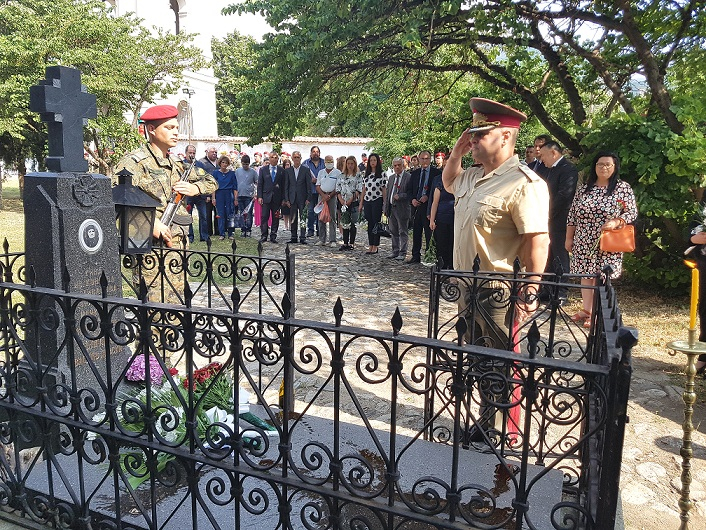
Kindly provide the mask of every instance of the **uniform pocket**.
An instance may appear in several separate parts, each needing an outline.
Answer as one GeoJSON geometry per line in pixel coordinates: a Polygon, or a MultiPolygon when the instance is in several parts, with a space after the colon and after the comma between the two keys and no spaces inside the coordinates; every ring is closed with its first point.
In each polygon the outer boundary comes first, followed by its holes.
{"type": "Polygon", "coordinates": [[[501,197],[490,195],[480,196],[476,201],[477,205],[476,207],[475,224],[480,226],[487,227],[493,226],[500,219],[502,210],[504,211],[505,200],[501,197]]]}

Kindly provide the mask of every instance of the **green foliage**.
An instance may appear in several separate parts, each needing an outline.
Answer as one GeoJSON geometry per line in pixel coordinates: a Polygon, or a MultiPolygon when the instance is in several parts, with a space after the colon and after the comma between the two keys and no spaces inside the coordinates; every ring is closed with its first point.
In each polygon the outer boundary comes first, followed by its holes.
{"type": "Polygon", "coordinates": [[[28,110],[29,87],[44,77],[46,66],[58,64],[78,68],[82,73],[82,81],[97,98],[98,118],[89,124],[86,135],[86,146],[92,142],[91,152],[99,162],[101,171],[107,172],[112,161],[136,145],[136,137],[125,124],[123,115],[128,114],[135,116],[142,104],[176,91],[183,78],[183,69],[199,69],[204,63],[200,50],[190,44],[191,37],[142,28],[134,15],[117,16],[100,0],[16,0],[0,4],[0,98],[4,102],[0,109],[0,135],[17,141],[3,141],[1,155],[6,161],[21,162],[29,155],[43,161],[42,151],[46,142],[43,124],[38,121],[38,116],[28,110]]]}
{"type": "Polygon", "coordinates": [[[275,31],[252,49],[256,57],[242,110],[248,121],[239,129],[251,137],[283,137],[306,131],[357,131],[375,138],[374,145],[385,157],[417,151],[421,148],[448,149],[470,119],[469,96],[495,98],[524,111],[530,116],[517,144],[520,151],[539,133],[549,133],[577,157],[586,157],[606,145],[621,154],[626,178],[635,188],[645,236],[638,253],[626,260],[628,273],[639,280],[676,288],[685,276],[678,262],[686,245],[686,228],[704,188],[704,138],[706,50],[706,13],[701,2],[600,2],[577,0],[569,3],[498,0],[479,2],[399,2],[388,0],[362,0],[353,4],[304,0],[242,0],[223,12],[260,12],[275,31]]]}

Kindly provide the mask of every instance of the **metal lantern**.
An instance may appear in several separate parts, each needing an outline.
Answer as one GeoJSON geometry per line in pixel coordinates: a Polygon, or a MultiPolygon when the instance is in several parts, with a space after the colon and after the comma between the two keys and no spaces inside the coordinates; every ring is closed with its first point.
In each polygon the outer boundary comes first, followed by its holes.
{"type": "Polygon", "coordinates": [[[145,254],[150,252],[152,247],[153,233],[156,209],[160,202],[132,184],[132,173],[124,167],[118,174],[119,182],[112,190],[116,213],[116,223],[120,238],[120,254],[145,254]]]}

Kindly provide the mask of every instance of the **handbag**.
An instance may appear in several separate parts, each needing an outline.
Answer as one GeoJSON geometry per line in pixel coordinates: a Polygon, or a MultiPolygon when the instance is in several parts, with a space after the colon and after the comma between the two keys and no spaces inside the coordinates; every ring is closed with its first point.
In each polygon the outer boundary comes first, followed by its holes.
{"type": "Polygon", "coordinates": [[[390,238],[392,237],[389,228],[388,223],[381,220],[374,227],[372,232],[374,236],[375,235],[382,237],[390,238]]]}
{"type": "Polygon", "coordinates": [[[606,252],[632,252],[636,249],[634,227],[633,225],[626,224],[618,228],[606,230],[602,230],[599,245],[600,250],[606,252]]]}

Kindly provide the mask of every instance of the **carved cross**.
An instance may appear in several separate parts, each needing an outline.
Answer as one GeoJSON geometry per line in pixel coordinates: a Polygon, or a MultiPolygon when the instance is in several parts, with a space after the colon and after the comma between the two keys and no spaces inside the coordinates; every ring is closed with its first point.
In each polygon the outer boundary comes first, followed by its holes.
{"type": "Polygon", "coordinates": [[[56,172],[87,172],[88,164],[84,157],[83,128],[89,118],[95,118],[97,114],[96,103],[96,96],[86,92],[86,87],[81,84],[81,73],[77,69],[61,66],[46,67],[46,80],[40,80],[38,85],[30,87],[30,110],[40,113],[42,121],[48,122],[48,149],[49,155],[46,160],[47,169],[56,172]]]}

